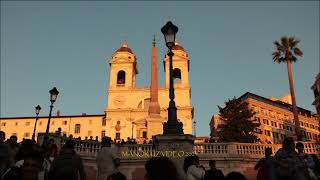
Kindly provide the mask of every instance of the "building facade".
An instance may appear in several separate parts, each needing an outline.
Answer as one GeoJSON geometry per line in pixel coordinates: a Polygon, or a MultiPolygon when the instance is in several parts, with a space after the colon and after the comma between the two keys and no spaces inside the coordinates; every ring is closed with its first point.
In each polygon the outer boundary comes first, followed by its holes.
{"type": "MultiPolygon", "coordinates": [[[[68,136],[72,135],[76,138],[79,137],[82,139],[88,138],[99,139],[105,135],[118,140],[130,138],[135,138],[140,142],[151,139],[153,135],[162,134],[163,130],[162,123],[167,121],[167,110],[169,102],[169,57],[165,55],[163,61],[165,76],[165,86],[158,88],[158,84],[157,75],[157,65],[158,57],[154,39],[152,50],[152,64],[153,94],[158,97],[152,102],[150,101],[152,92],[150,86],[146,87],[137,87],[136,82],[138,71],[138,62],[134,53],[125,42],[119,49],[117,49],[108,62],[110,68],[109,73],[109,87],[107,95],[108,99],[107,105],[104,110],[104,114],[96,115],[71,115],[62,116],[58,115],[52,117],[50,127],[50,132],[54,132],[60,127],[62,133],[68,136]],[[158,105],[159,110],[154,114],[150,113],[150,104],[156,110],[158,105]]],[[[173,59],[175,98],[178,120],[183,123],[184,134],[192,134],[193,107],[191,105],[191,89],[189,83],[189,59],[188,54],[180,44],[176,43],[173,49],[174,54],[173,59]]],[[[16,135],[19,141],[25,138],[32,138],[33,130],[35,123],[35,117],[4,117],[0,119],[0,130],[5,132],[7,136],[16,135]]],[[[40,117],[38,121],[36,133],[41,132],[45,132],[48,117],[40,117]]]]}
{"type": "Polygon", "coordinates": [[[314,100],[312,104],[314,105],[319,116],[320,116],[320,73],[318,73],[318,76],[317,74],[316,79],[314,83],[311,88],[313,92],[315,100],[314,100]]]}
{"type": "MultiPolygon", "coordinates": [[[[239,97],[240,99],[249,103],[249,108],[253,109],[256,113],[251,120],[261,124],[259,127],[255,129],[255,133],[262,143],[281,143],[285,137],[295,135],[292,108],[292,104],[286,103],[290,102],[290,98],[286,97],[281,100],[274,98],[267,98],[248,92],[239,97]],[[286,102],[282,102],[286,100],[286,102]]],[[[317,115],[305,109],[298,107],[300,127],[305,140],[310,141],[316,141],[320,140],[319,125],[319,119],[317,115]]],[[[216,131],[220,131],[221,126],[226,123],[217,115],[214,115],[210,124],[215,126],[216,131]]]]}

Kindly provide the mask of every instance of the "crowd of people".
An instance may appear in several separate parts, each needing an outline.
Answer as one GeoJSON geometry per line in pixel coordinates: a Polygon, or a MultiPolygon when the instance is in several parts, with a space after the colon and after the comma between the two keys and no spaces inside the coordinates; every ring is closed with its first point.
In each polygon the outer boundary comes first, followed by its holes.
{"type": "MultiPolygon", "coordinates": [[[[12,136],[6,140],[5,133],[0,130],[0,180],[86,180],[86,175],[81,157],[75,152],[75,140],[68,138],[60,149],[52,138],[48,143],[42,146],[33,140],[28,139],[24,139],[21,143],[17,143],[17,136],[12,136]]],[[[276,152],[272,157],[272,148],[265,148],[265,157],[260,159],[254,168],[257,172],[257,180],[320,180],[320,164],[316,155],[309,155],[304,152],[304,145],[300,142],[295,144],[293,138],[286,138],[283,142],[283,147],[276,152]]],[[[246,180],[245,176],[239,172],[234,171],[224,175],[222,171],[216,168],[216,160],[209,160],[209,169],[205,169],[200,163],[198,155],[186,156],[183,163],[183,174],[178,173],[177,164],[167,157],[154,157],[149,159],[145,164],[145,179],[148,180],[240,180],[246,180]]],[[[122,144],[134,144],[134,140],[129,139],[126,141],[115,142],[107,137],[103,137],[101,143],[101,150],[98,152],[96,160],[97,166],[97,180],[126,180],[127,178],[120,170],[120,159],[118,155],[117,148],[111,148],[111,143],[122,144]]]]}
{"type": "Polygon", "coordinates": [[[255,165],[254,169],[258,170],[257,176],[257,180],[320,180],[320,165],[318,157],[314,154],[309,155],[304,152],[304,147],[303,143],[299,142],[295,144],[293,138],[286,138],[283,142],[282,148],[280,148],[275,154],[273,158],[272,153],[272,148],[265,148],[265,157],[259,160],[257,164],[255,165]]]}
{"type": "Polygon", "coordinates": [[[71,139],[67,140],[58,153],[58,148],[53,139],[50,139],[47,144],[41,145],[30,139],[25,139],[18,145],[16,136],[12,136],[7,140],[4,132],[0,130],[0,180],[85,180],[86,178],[84,168],[81,157],[75,152],[75,141],[71,139]]]}

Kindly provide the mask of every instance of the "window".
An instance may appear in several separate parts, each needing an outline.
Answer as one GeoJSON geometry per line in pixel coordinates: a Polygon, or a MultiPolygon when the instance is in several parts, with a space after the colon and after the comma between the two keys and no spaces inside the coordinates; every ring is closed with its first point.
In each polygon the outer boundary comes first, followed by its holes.
{"type": "Polygon", "coordinates": [[[67,121],[63,121],[62,125],[63,123],[63,125],[67,125],[67,121]]]}
{"type": "Polygon", "coordinates": [[[1,126],[6,126],[6,122],[2,122],[4,123],[1,123],[1,126]]]}
{"type": "Polygon", "coordinates": [[[92,136],[92,131],[90,129],[88,132],[88,136],[92,136]]]}
{"type": "Polygon", "coordinates": [[[51,125],[54,125],[55,122],[53,121],[52,120],[51,125]]]}
{"type": "Polygon", "coordinates": [[[173,71],[173,77],[174,83],[179,83],[177,84],[181,83],[181,70],[179,68],[175,68],[173,71]]]}
{"type": "Polygon", "coordinates": [[[30,122],[26,122],[25,125],[28,126],[30,125],[30,122]]]}
{"type": "Polygon", "coordinates": [[[92,120],[89,120],[89,124],[91,125],[92,124],[92,120]]]}
{"type": "Polygon", "coordinates": [[[263,119],[263,123],[269,125],[269,121],[267,119],[263,119]]]}
{"type": "Polygon", "coordinates": [[[117,125],[120,125],[120,121],[117,121],[117,125]]]}
{"type": "Polygon", "coordinates": [[[18,126],[18,122],[15,122],[15,126],[18,126]]]}
{"type": "Polygon", "coordinates": [[[106,118],[103,118],[102,121],[102,126],[106,126],[106,118]]]}
{"type": "Polygon", "coordinates": [[[81,125],[80,124],[76,124],[75,127],[75,134],[79,134],[80,132],[81,125]]]}
{"type": "Polygon", "coordinates": [[[279,136],[277,132],[272,132],[274,138],[279,139],[279,136]]]}
{"type": "Polygon", "coordinates": [[[265,135],[267,136],[271,136],[271,134],[269,130],[265,130],[265,135]]]}
{"type": "Polygon", "coordinates": [[[102,131],[101,132],[101,137],[105,137],[105,130],[104,130],[102,131]]]}
{"type": "Polygon", "coordinates": [[[122,70],[118,72],[117,77],[117,86],[124,86],[125,84],[125,78],[126,74],[124,70],[123,72],[122,70]]]}
{"type": "Polygon", "coordinates": [[[24,132],[24,137],[27,138],[31,135],[29,134],[31,133],[27,132],[25,134],[24,132]]]}
{"type": "Polygon", "coordinates": [[[262,134],[262,130],[259,128],[255,128],[255,130],[254,131],[259,134],[262,134]]]}
{"type": "Polygon", "coordinates": [[[143,131],[142,133],[142,137],[146,139],[147,137],[147,131],[143,131]]]}
{"type": "Polygon", "coordinates": [[[39,121],[39,125],[42,125],[42,121],[39,121]]]}
{"type": "Polygon", "coordinates": [[[120,132],[116,132],[116,137],[115,135],[116,139],[116,140],[120,140],[121,139],[120,132]]]}
{"type": "Polygon", "coordinates": [[[279,128],[281,129],[285,128],[283,126],[283,124],[279,124],[279,128]]]}
{"type": "Polygon", "coordinates": [[[275,127],[277,127],[277,123],[273,121],[271,121],[271,125],[275,127]]]}

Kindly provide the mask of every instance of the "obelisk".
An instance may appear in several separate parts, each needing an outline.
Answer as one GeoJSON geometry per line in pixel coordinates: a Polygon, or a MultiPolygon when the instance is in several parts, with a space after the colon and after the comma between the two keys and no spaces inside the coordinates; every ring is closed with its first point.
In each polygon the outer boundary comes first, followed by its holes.
{"type": "Polygon", "coordinates": [[[159,117],[160,115],[160,106],[158,100],[158,74],[157,55],[157,51],[155,39],[155,35],[154,35],[152,44],[153,44],[152,49],[152,53],[151,72],[151,76],[150,95],[150,101],[149,108],[148,112],[150,117],[159,117]]]}

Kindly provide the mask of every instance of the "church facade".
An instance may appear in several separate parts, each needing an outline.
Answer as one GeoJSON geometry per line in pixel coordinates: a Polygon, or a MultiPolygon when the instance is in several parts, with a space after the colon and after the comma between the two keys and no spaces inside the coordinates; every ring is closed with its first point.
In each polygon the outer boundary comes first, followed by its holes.
{"type": "MultiPolygon", "coordinates": [[[[79,115],[70,115],[62,116],[58,113],[52,117],[50,127],[50,132],[54,132],[61,127],[61,133],[69,136],[71,135],[76,138],[86,139],[101,139],[104,135],[118,140],[130,138],[134,138],[139,142],[151,139],[153,135],[162,134],[163,130],[162,124],[167,121],[167,110],[169,102],[169,57],[165,56],[162,61],[164,66],[165,78],[165,87],[158,87],[158,80],[157,76],[158,68],[158,59],[157,50],[154,40],[152,49],[151,66],[151,82],[149,87],[137,87],[136,82],[138,71],[138,64],[135,53],[129,47],[127,43],[125,43],[113,53],[112,57],[107,62],[110,68],[109,73],[109,78],[108,101],[103,113],[96,115],[89,115],[85,114],[79,115]]],[[[190,67],[188,54],[181,45],[177,43],[173,49],[173,72],[176,104],[178,121],[182,122],[185,135],[192,133],[193,108],[191,105],[191,89],[189,83],[189,71],[190,67]]],[[[31,138],[35,122],[36,117],[5,117],[0,119],[0,130],[5,132],[7,136],[16,135],[19,142],[24,138],[31,138]]],[[[39,117],[36,133],[41,132],[45,132],[48,117],[39,117]]]]}

